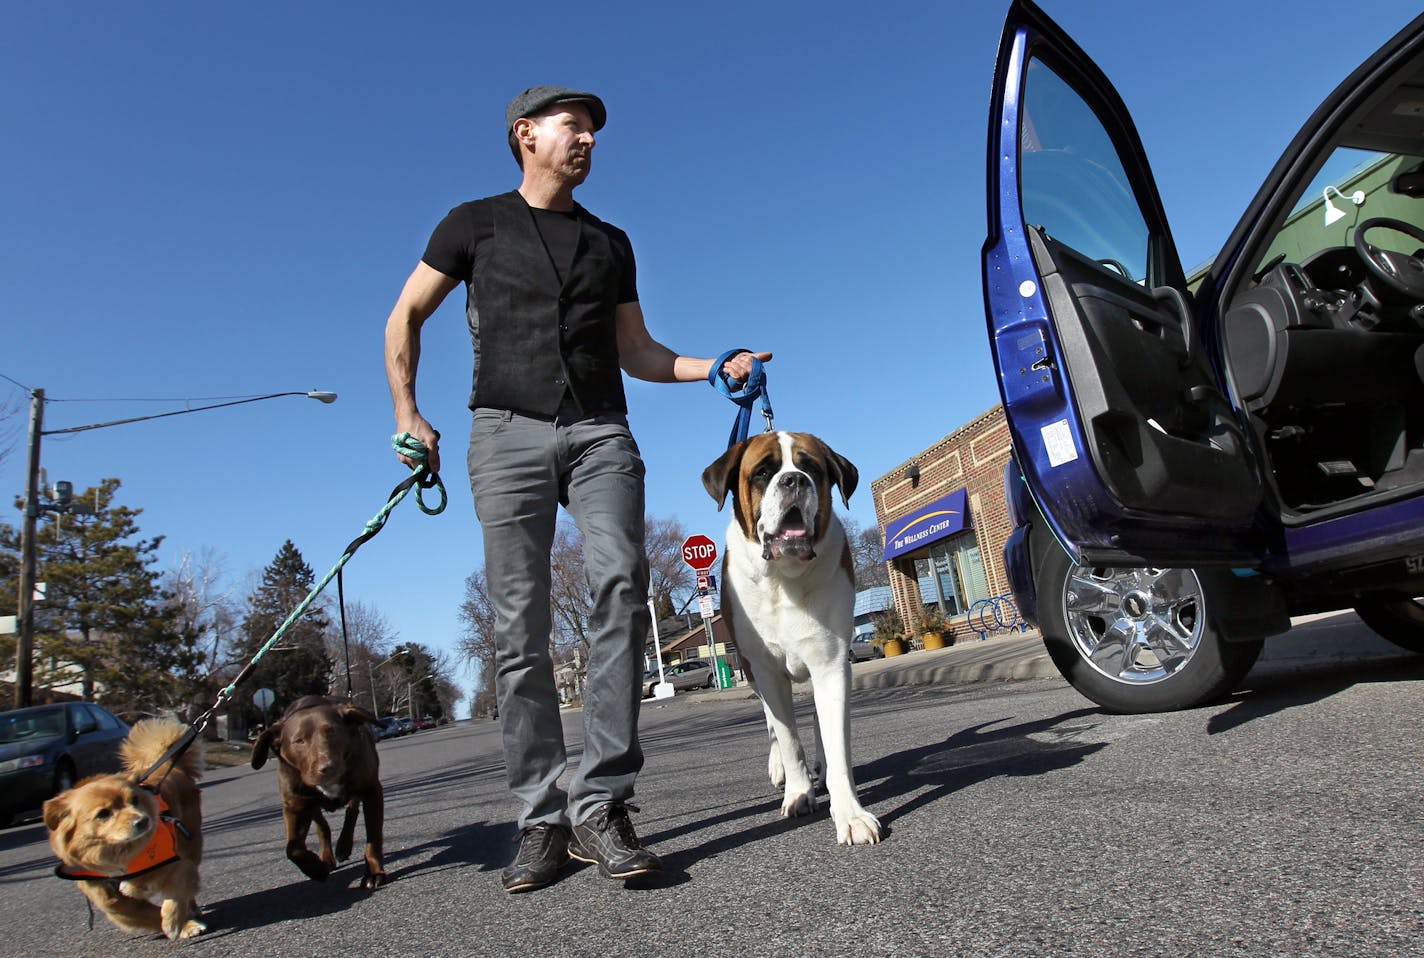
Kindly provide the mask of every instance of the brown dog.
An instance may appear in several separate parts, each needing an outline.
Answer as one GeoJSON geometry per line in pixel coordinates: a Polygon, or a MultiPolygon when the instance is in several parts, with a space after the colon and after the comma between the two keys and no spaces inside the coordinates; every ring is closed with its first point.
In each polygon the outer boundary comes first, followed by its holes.
{"type": "Polygon", "coordinates": [[[339,862],[351,855],[357,815],[363,809],[366,819],[365,872],[360,886],[369,890],[384,884],[383,845],[384,798],[379,776],[379,762],[372,730],[378,718],[345,699],[307,695],[292,703],[279,721],[262,733],[254,744],[251,763],[255,770],[263,767],[270,751],[276,754],[287,842],[286,855],[308,877],[323,882],[339,862]],[[322,811],[334,811],[345,805],[346,812],[333,856],[329,827],[322,811]],[[320,855],[312,854],[305,841],[312,823],[317,828],[320,855]]]}
{"type": "Polygon", "coordinates": [[[202,751],[188,748],[171,767],[166,763],[141,783],[140,778],[188,728],[172,721],[144,720],[132,728],[120,751],[125,773],[92,776],[43,804],[43,816],[51,847],[63,863],[56,874],[76,881],[85,895],[120,929],[131,932],[161,933],[171,940],[193,937],[207,928],[192,916],[197,913],[198,869],[202,854],[200,795],[195,781],[203,771],[202,751]]]}

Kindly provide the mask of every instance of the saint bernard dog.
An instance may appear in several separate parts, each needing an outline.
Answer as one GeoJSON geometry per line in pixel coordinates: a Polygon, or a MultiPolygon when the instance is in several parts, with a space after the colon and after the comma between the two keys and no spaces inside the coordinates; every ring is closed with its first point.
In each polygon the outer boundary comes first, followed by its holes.
{"type": "Polygon", "coordinates": [[[818,752],[825,753],[825,780],[838,843],[868,844],[880,841],[881,825],[857,800],[850,759],[848,695],[850,684],[849,640],[853,625],[854,588],[852,560],[844,529],[833,513],[831,487],[836,485],[846,506],[859,478],[856,468],[815,436],[802,433],[765,433],[734,445],[703,472],[702,483],[721,509],[729,491],[734,501],[722,566],[723,610],[749,680],[762,700],[772,740],[767,768],[774,788],[785,788],[781,814],[786,817],[813,813],[818,803],[795,723],[791,682],[810,680],[815,703],[818,752]]]}

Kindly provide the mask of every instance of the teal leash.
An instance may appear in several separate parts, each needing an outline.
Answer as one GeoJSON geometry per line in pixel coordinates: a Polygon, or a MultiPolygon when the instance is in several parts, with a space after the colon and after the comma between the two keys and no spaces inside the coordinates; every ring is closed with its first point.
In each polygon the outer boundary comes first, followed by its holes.
{"type": "Polygon", "coordinates": [[[191,724],[187,732],[174,743],[138,780],[143,782],[161,766],[174,760],[186,750],[209,723],[216,712],[230,701],[236,689],[251,673],[258,663],[285,634],[334,578],[339,578],[343,567],[363,544],[380,532],[394,508],[405,498],[412,488],[416,489],[417,506],[427,515],[437,515],[444,511],[447,503],[446,491],[437,473],[430,470],[426,462],[427,454],[425,446],[405,432],[392,438],[394,451],[416,462],[411,474],[394,488],[380,511],[366,523],[361,534],[346,547],[341,557],[264,644],[258,650],[230,684],[220,690],[213,704],[191,724]],[[422,492],[433,487],[439,491],[439,504],[431,508],[424,502],[422,492]]]}

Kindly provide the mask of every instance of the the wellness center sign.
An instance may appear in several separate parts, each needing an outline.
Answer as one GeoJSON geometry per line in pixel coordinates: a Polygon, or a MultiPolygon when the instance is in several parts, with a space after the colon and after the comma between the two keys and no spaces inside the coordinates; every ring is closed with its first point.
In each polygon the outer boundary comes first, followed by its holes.
{"type": "Polygon", "coordinates": [[[892,521],[887,527],[884,557],[887,561],[901,555],[921,548],[935,541],[962,531],[966,528],[967,508],[967,490],[962,488],[935,501],[907,516],[892,521]]]}

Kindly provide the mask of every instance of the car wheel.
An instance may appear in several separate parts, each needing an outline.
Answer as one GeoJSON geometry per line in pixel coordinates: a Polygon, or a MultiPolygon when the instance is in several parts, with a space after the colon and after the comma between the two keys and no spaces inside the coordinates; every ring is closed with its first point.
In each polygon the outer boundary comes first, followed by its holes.
{"type": "Polygon", "coordinates": [[[1235,688],[1259,656],[1264,641],[1229,642],[1213,621],[1213,589],[1192,569],[1079,567],[1057,546],[1044,550],[1045,560],[1036,580],[1042,637],[1056,668],[1079,692],[1110,711],[1124,713],[1160,712],[1188,708],[1217,699],[1235,688]]]}
{"type": "Polygon", "coordinates": [[[1356,606],[1356,612],[1368,627],[1392,644],[1411,652],[1424,654],[1424,605],[1416,598],[1398,598],[1394,599],[1374,599],[1362,602],[1356,606]]]}
{"type": "Polygon", "coordinates": [[[75,769],[68,759],[62,759],[56,768],[54,780],[54,795],[68,790],[73,787],[76,781],[75,769]]]}

